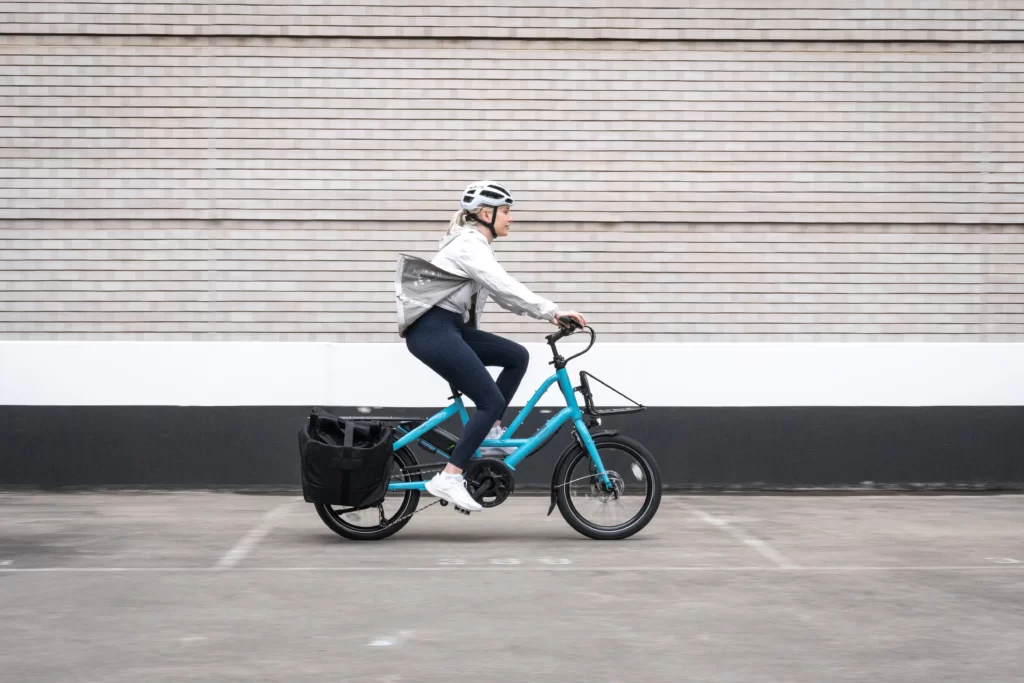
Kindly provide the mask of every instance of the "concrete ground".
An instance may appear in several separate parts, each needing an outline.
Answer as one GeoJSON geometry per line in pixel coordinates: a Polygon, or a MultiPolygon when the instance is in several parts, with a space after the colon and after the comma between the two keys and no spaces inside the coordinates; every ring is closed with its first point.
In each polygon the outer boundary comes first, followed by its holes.
{"type": "Polygon", "coordinates": [[[0,493],[0,680],[11,683],[332,681],[339,682],[529,681],[596,682],[708,681],[725,682],[950,681],[1015,681],[1024,679],[1024,496],[667,496],[653,524],[629,541],[599,542],[584,539],[555,514],[546,518],[547,498],[521,497],[467,519],[439,505],[423,512],[397,535],[383,542],[347,542],[326,528],[309,505],[289,496],[196,493],[0,493]]]}

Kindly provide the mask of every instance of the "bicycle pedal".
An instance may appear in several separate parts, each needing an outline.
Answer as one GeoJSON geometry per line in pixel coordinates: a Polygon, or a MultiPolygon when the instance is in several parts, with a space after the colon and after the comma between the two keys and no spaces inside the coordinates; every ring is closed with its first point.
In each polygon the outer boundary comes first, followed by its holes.
{"type": "Polygon", "coordinates": [[[455,505],[454,508],[457,511],[467,516],[468,516],[472,513],[470,511],[458,506],[459,505],[455,505]]]}

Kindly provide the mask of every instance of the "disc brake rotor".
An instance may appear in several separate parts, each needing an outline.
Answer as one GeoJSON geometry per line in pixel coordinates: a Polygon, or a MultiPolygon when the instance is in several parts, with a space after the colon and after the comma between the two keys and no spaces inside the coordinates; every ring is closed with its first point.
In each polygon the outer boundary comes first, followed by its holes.
{"type": "Polygon", "coordinates": [[[625,485],[621,476],[613,470],[606,470],[606,474],[612,485],[612,489],[608,488],[603,481],[601,476],[597,471],[595,466],[591,462],[590,467],[591,480],[590,485],[592,496],[601,502],[606,502],[611,499],[618,499],[623,494],[625,485]]]}

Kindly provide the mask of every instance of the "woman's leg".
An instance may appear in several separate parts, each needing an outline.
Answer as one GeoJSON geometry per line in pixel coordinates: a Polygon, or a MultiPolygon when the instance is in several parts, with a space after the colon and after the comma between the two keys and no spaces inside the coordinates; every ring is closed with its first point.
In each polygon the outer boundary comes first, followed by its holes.
{"type": "MultiPolygon", "coordinates": [[[[406,337],[407,346],[412,354],[470,398],[476,406],[476,411],[466,424],[458,443],[450,458],[450,465],[460,471],[465,468],[495,422],[501,418],[507,403],[503,392],[491,377],[481,359],[463,337],[460,317],[456,314],[434,308],[412,327],[406,337]]],[[[522,376],[516,379],[514,372],[503,380],[503,386],[513,394],[522,376]]],[[[490,358],[502,356],[492,346],[483,351],[490,358]]]]}
{"type": "Polygon", "coordinates": [[[517,343],[494,334],[471,328],[465,328],[461,336],[485,366],[503,368],[497,379],[496,383],[503,396],[505,405],[502,411],[502,415],[510,404],[527,371],[530,358],[526,348],[517,343]]]}

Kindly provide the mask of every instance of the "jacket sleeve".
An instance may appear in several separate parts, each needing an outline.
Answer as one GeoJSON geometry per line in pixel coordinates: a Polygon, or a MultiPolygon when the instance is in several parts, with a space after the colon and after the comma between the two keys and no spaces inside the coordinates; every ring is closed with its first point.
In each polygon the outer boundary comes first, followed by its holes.
{"type": "Polygon", "coordinates": [[[457,251],[458,265],[474,280],[487,290],[492,298],[504,309],[519,315],[526,315],[543,320],[551,320],[559,309],[555,303],[536,294],[509,274],[497,260],[489,247],[473,237],[468,236],[462,239],[457,251]]]}

